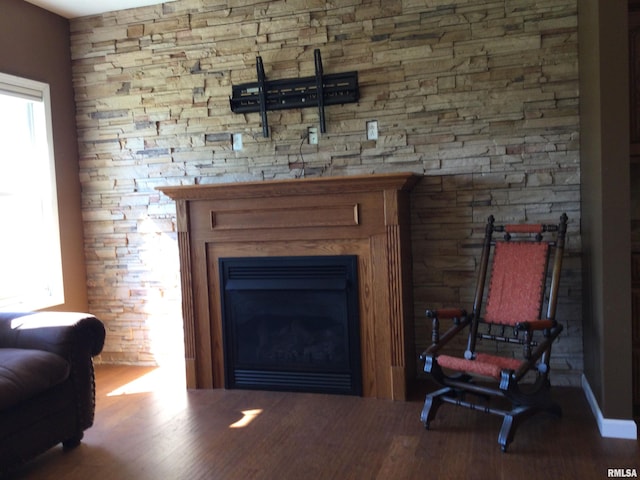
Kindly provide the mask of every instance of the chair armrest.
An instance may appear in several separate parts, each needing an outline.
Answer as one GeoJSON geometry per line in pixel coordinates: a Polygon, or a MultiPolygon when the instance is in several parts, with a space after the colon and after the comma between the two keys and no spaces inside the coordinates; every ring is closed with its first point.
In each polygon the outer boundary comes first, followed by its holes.
{"type": "Polygon", "coordinates": [[[467,314],[465,310],[460,308],[440,308],[442,309],[430,310],[426,310],[426,315],[428,318],[449,319],[453,319],[466,317],[467,314]]]}
{"type": "Polygon", "coordinates": [[[85,352],[92,356],[98,355],[103,348],[105,336],[105,328],[101,321],[88,313],[63,312],[9,313],[4,312],[0,314],[0,347],[34,349],[48,351],[70,359],[80,351],[85,352]]]}
{"type": "Polygon", "coordinates": [[[516,371],[511,373],[510,376],[513,381],[517,382],[532,369],[533,369],[538,361],[548,350],[563,330],[562,324],[554,321],[554,326],[548,330],[549,334],[545,336],[535,348],[528,359],[526,359],[516,371]]]}
{"type": "Polygon", "coordinates": [[[466,327],[470,323],[471,319],[467,315],[466,310],[459,308],[443,308],[435,310],[426,310],[426,317],[432,319],[432,334],[431,336],[432,342],[431,346],[420,355],[420,359],[424,361],[426,357],[434,355],[456,335],[460,331],[466,327]],[[453,319],[453,323],[441,336],[440,331],[440,319],[453,319]]]}
{"type": "Polygon", "coordinates": [[[99,354],[103,348],[105,337],[105,328],[101,321],[90,314],[70,312],[38,312],[34,313],[0,313],[0,348],[5,347],[43,350],[58,354],[67,360],[71,368],[69,377],[74,397],[73,402],[76,407],[78,439],[82,437],[82,432],[93,424],[95,411],[95,379],[92,357],[99,354]]]}

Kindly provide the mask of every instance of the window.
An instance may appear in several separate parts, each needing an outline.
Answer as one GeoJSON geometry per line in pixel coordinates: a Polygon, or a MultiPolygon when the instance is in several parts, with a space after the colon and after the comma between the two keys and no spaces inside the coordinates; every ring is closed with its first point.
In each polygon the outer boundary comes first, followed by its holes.
{"type": "Polygon", "coordinates": [[[47,84],[0,73],[0,188],[0,286],[0,310],[35,310],[63,303],[64,299],[53,149],[49,88],[47,84]]]}

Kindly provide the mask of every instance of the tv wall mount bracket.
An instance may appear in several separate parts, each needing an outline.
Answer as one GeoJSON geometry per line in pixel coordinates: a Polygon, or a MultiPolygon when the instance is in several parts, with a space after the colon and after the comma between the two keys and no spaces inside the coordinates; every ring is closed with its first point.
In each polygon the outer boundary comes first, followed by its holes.
{"type": "Polygon", "coordinates": [[[267,111],[299,108],[318,107],[321,133],[326,133],[325,106],[359,102],[358,76],[356,71],[324,75],[323,70],[320,49],[314,49],[315,68],[315,75],[296,79],[266,80],[263,63],[260,55],[256,59],[256,65],[258,81],[232,86],[232,95],[230,99],[231,110],[235,113],[242,113],[261,112],[263,137],[269,137],[267,111]]]}

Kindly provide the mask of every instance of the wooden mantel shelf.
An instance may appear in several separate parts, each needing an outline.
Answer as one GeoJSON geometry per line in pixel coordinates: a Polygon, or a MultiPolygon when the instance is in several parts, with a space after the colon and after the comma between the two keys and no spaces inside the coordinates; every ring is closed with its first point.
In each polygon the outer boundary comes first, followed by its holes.
{"type": "Polygon", "coordinates": [[[219,283],[218,259],[228,257],[318,255],[357,255],[360,299],[360,331],[362,360],[363,396],[406,400],[408,382],[415,378],[415,355],[413,344],[409,208],[409,191],[422,178],[409,172],[363,176],[319,177],[274,181],[159,187],[160,191],[176,201],[182,287],[187,388],[220,388],[225,386],[219,283]]]}
{"type": "Polygon", "coordinates": [[[207,184],[157,187],[158,189],[174,200],[223,199],[240,198],[257,198],[297,195],[332,194],[346,192],[364,192],[390,190],[410,190],[420,180],[420,176],[408,173],[394,173],[372,175],[329,177],[317,177],[235,183],[207,184]]]}

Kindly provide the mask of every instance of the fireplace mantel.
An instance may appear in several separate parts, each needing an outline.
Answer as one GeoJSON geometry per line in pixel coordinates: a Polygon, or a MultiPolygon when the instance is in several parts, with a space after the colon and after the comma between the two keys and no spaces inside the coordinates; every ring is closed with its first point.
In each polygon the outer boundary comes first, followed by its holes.
{"type": "Polygon", "coordinates": [[[224,388],[224,365],[219,284],[218,259],[227,257],[319,255],[358,255],[358,264],[363,393],[365,397],[406,400],[408,382],[415,377],[409,219],[409,192],[421,177],[407,172],[364,176],[320,177],[275,181],[160,187],[160,191],[176,201],[183,310],[187,388],[224,388]]]}

